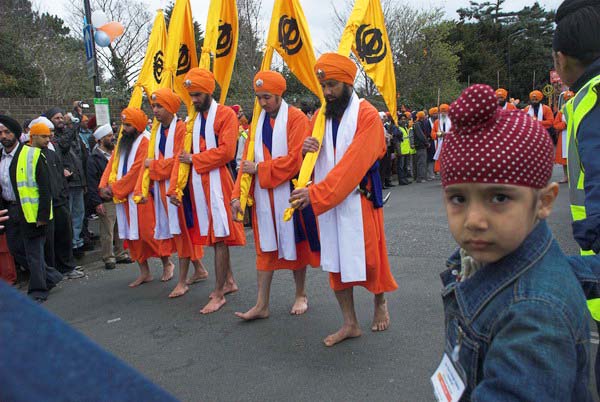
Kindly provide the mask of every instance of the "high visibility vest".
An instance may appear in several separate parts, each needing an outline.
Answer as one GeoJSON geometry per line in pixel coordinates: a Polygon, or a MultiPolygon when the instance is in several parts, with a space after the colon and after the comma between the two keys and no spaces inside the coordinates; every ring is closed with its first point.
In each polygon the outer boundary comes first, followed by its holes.
{"type": "Polygon", "coordinates": [[[402,140],[400,148],[401,154],[402,155],[409,155],[411,152],[411,146],[410,142],[409,133],[407,129],[403,127],[399,127],[400,130],[402,134],[402,140]]]}
{"type": "MultiPolygon", "coordinates": [[[[600,74],[590,80],[586,85],[579,90],[576,95],[563,106],[563,111],[567,125],[567,131],[568,157],[567,161],[568,167],[569,184],[571,211],[573,221],[578,221],[586,218],[584,181],[585,179],[585,169],[581,162],[578,150],[578,129],[581,122],[584,118],[594,107],[599,97],[594,88],[600,84],[600,74]]],[[[587,302],[592,316],[596,321],[600,321],[600,299],[594,299],[587,302]]],[[[581,250],[581,255],[592,255],[595,253],[591,250],[581,250]]]]}
{"type": "MultiPolygon", "coordinates": [[[[39,204],[39,189],[36,180],[36,171],[41,152],[39,148],[32,147],[24,145],[19,155],[17,163],[16,176],[17,191],[19,196],[20,202],[24,217],[27,223],[37,223],[39,204]]],[[[50,207],[50,219],[54,218],[50,207]]]]}

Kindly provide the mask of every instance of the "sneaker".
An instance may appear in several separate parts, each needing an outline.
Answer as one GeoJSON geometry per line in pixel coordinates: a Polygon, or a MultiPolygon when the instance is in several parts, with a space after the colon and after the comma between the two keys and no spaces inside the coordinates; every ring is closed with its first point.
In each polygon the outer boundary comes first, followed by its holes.
{"type": "Polygon", "coordinates": [[[93,221],[93,220],[97,220],[99,218],[97,214],[91,214],[88,216],[88,220],[93,221]]]}
{"type": "Polygon", "coordinates": [[[116,268],[116,264],[112,262],[109,262],[105,263],[105,269],[108,270],[114,270],[116,268]]]}
{"type": "Polygon", "coordinates": [[[67,273],[63,274],[64,277],[70,279],[76,279],[84,277],[85,275],[84,273],[76,269],[73,269],[73,270],[67,273]]]}

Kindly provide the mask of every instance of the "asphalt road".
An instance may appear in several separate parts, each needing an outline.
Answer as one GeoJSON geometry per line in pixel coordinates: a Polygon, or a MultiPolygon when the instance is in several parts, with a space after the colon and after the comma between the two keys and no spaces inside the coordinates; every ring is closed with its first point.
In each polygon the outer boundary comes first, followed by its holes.
{"type": "MultiPolygon", "coordinates": [[[[390,262],[400,289],[387,296],[392,322],[390,329],[382,334],[368,331],[373,309],[372,296],[362,288],[355,291],[358,317],[365,333],[362,337],[344,342],[332,348],[323,347],[322,339],[341,325],[341,316],[335,299],[328,285],[327,275],[318,269],[310,270],[307,281],[310,308],[306,315],[295,317],[288,314],[293,300],[293,280],[290,272],[276,272],[272,288],[270,319],[250,323],[242,322],[234,316],[234,311],[244,311],[255,303],[256,293],[252,232],[247,231],[249,242],[245,248],[232,248],[232,265],[241,291],[228,297],[228,303],[220,312],[207,316],[197,313],[207,300],[214,280],[212,250],[207,249],[204,261],[211,274],[210,281],[194,285],[186,296],[173,300],[166,298],[174,284],[156,281],[131,290],[126,285],[135,278],[138,271],[134,264],[106,272],[99,261],[86,266],[87,278],[78,280],[64,281],[52,294],[45,306],[101,345],[133,366],[180,399],[187,401],[271,401],[275,400],[300,401],[314,400],[335,401],[433,401],[429,378],[439,363],[443,347],[443,316],[438,273],[444,269],[445,260],[455,247],[441,202],[441,187],[438,181],[391,188],[392,196],[385,208],[386,230],[390,262]]],[[[577,253],[577,248],[571,236],[567,186],[561,184],[561,192],[554,212],[548,221],[565,253],[577,253]]],[[[159,261],[152,261],[155,277],[160,276],[159,261]]]]}

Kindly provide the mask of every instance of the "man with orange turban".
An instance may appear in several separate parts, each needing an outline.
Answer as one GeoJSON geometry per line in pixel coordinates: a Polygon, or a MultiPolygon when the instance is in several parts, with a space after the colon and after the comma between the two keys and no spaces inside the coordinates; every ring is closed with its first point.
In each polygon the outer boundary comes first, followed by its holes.
{"type": "MultiPolygon", "coordinates": [[[[229,107],[217,104],[212,95],[216,85],[214,77],[210,71],[200,68],[192,68],[185,76],[184,85],[189,93],[197,113],[193,124],[192,137],[192,153],[182,151],[174,167],[174,173],[179,172],[178,163],[191,164],[188,185],[196,213],[192,216],[199,231],[201,244],[213,246],[215,251],[215,290],[211,293],[209,303],[199,312],[206,314],[216,312],[226,303],[225,294],[237,291],[237,286],[233,278],[229,253],[229,246],[245,246],[245,235],[242,223],[234,221],[229,204],[234,184],[228,164],[235,156],[238,133],[238,121],[234,111],[229,107]]],[[[171,202],[177,205],[181,202],[178,194],[170,191],[171,202]]],[[[170,178],[173,184],[178,178],[174,175],[170,178]]]]}
{"type": "MultiPolygon", "coordinates": [[[[362,286],[374,294],[375,309],[371,330],[382,331],[389,327],[390,318],[384,294],[398,288],[391,272],[387,254],[382,203],[382,186],[378,171],[378,161],[386,152],[384,129],[377,111],[368,101],[359,99],[353,88],[357,68],[354,62],[345,56],[333,53],[325,53],[319,58],[314,67],[317,76],[322,86],[326,102],[324,111],[326,119],[325,132],[314,172],[314,184],[292,191],[290,202],[302,210],[310,204],[318,218],[321,246],[321,267],[330,274],[330,285],[334,291],[344,318],[341,329],[323,339],[326,346],[331,346],[348,338],[361,336],[361,330],[356,317],[353,295],[353,287],[362,286]]],[[[303,153],[318,151],[320,144],[316,138],[308,137],[303,144],[303,153]]]]}
{"type": "MultiPolygon", "coordinates": [[[[295,301],[290,314],[297,315],[305,313],[309,307],[305,289],[306,266],[318,267],[320,248],[315,215],[310,207],[296,212],[290,221],[283,221],[284,211],[288,207],[291,190],[291,180],[298,175],[302,162],[302,146],[308,134],[309,121],[302,111],[286,103],[282,96],[286,88],[285,78],[279,73],[274,71],[260,71],[254,78],[254,91],[262,110],[258,118],[257,130],[255,134],[254,149],[248,149],[248,141],[245,146],[244,156],[251,152],[255,156],[254,161],[242,160],[240,172],[252,175],[254,184],[249,191],[255,202],[252,212],[252,224],[256,248],[256,257],[258,292],[256,305],[244,313],[235,314],[245,320],[251,320],[269,317],[270,287],[274,270],[292,270],[296,287],[295,301]]],[[[240,190],[241,174],[239,174],[233,191],[231,204],[233,217],[241,217],[240,190]]]]}
{"type": "Polygon", "coordinates": [[[530,104],[524,110],[524,112],[531,116],[534,120],[538,120],[547,130],[553,127],[554,121],[554,115],[550,107],[541,103],[543,96],[542,92],[538,90],[534,90],[529,94],[530,104]]]}
{"type": "Polygon", "coordinates": [[[436,173],[440,173],[440,164],[439,160],[441,153],[443,145],[443,139],[446,134],[451,131],[452,124],[448,115],[449,111],[449,104],[441,104],[439,108],[439,119],[435,123],[432,129],[431,137],[435,144],[435,153],[433,158],[435,162],[434,169],[436,173]]]}
{"type": "Polygon", "coordinates": [[[510,102],[508,102],[508,93],[506,89],[502,88],[498,88],[495,92],[498,104],[498,106],[504,110],[515,110],[517,109],[515,105],[510,102]]]}
{"type": "MultiPolygon", "coordinates": [[[[149,177],[153,181],[154,197],[154,212],[156,224],[154,232],[154,237],[158,243],[172,243],[179,257],[179,267],[180,273],[178,283],[168,297],[172,298],[182,296],[188,291],[188,285],[207,279],[208,274],[201,262],[203,250],[201,245],[192,244],[192,232],[193,224],[191,203],[187,202],[177,206],[169,202],[168,191],[175,189],[177,181],[170,178],[174,173],[177,178],[177,172],[173,173],[174,161],[183,149],[186,132],[186,124],[176,117],[181,103],[180,97],[169,88],[160,88],[150,95],[150,102],[154,116],[159,123],[156,133],[155,150],[148,150],[153,154],[153,158],[146,159],[144,166],[149,169],[149,177]],[[195,273],[193,277],[188,279],[190,259],[194,265],[195,273]]],[[[142,169],[136,188],[136,194],[141,195],[143,173],[142,169]]],[[[160,281],[169,281],[173,275],[172,269],[162,277],[160,281]]],[[[186,193],[188,202],[190,195],[186,193]]]]}
{"type": "MultiPolygon", "coordinates": [[[[555,163],[561,165],[562,165],[564,174],[563,179],[558,182],[561,183],[568,183],[567,160],[567,116],[563,114],[561,109],[556,115],[554,121],[553,126],[557,134],[557,138],[555,158],[555,163]]],[[[565,104],[569,100],[574,96],[574,92],[570,91],[563,92],[563,100],[565,104]]],[[[564,110],[564,103],[563,108],[564,110]]]]}
{"type": "Polygon", "coordinates": [[[140,275],[136,280],[130,283],[128,287],[135,287],[153,280],[147,260],[151,257],[160,257],[163,264],[163,277],[174,269],[173,265],[169,258],[171,251],[171,244],[159,243],[153,238],[154,224],[154,201],[150,198],[143,204],[136,204],[133,200],[135,187],[146,160],[149,141],[145,133],[147,117],[141,109],[129,107],[121,111],[121,116],[123,127],[116,149],[109,160],[98,186],[100,198],[120,200],[116,205],[118,231],[120,238],[126,240],[131,259],[137,261],[140,269],[140,275]],[[113,167],[117,167],[116,178],[112,178],[113,174],[113,167]]]}
{"type": "Polygon", "coordinates": [[[427,180],[430,181],[435,179],[434,167],[435,163],[434,159],[435,151],[435,146],[431,136],[435,122],[437,121],[439,116],[439,112],[438,107],[433,107],[428,110],[428,117],[425,121],[423,126],[425,135],[429,141],[429,145],[427,149],[427,180]]]}

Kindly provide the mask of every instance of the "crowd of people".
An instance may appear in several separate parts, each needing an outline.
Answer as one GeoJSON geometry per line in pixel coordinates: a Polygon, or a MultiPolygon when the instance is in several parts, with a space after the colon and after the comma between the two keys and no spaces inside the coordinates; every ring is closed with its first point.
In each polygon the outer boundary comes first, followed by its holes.
{"type": "MultiPolygon", "coordinates": [[[[564,106],[556,116],[544,102],[541,91],[531,91],[528,105],[520,111],[505,89],[473,84],[452,102],[421,111],[402,111],[396,116],[381,112],[354,92],[357,65],[347,56],[325,52],[313,68],[323,88],[325,125],[322,140],[311,135],[318,120],[285,101],[286,79],[276,71],[260,71],[252,81],[260,111],[253,136],[242,109],[218,104],[212,97],[216,83],[211,71],[193,67],[185,76],[184,86],[194,106],[185,120],[177,116],[182,99],[169,88],[158,89],[148,97],[156,123],[153,137],[148,130],[151,120],[140,108],[128,107],[119,113],[123,132],[116,138],[116,127],[98,126],[84,116],[78,102],[70,115],[55,107],[22,126],[9,116],[0,115],[0,183],[8,249],[17,264],[29,270],[29,296],[40,303],[64,276],[74,278],[84,276],[72,259],[85,248],[89,211],[99,215],[103,258],[107,269],[135,260],[141,272],[129,286],[133,288],[153,280],[148,261],[151,257],[162,260],[162,282],[174,278],[173,254],[179,258],[178,281],[168,297],[182,297],[193,283],[208,280],[209,274],[202,263],[203,247],[214,247],[214,288],[200,313],[216,313],[226,302],[226,295],[237,291],[228,248],[245,246],[244,218],[253,229],[257,276],[257,299],[255,305],[235,316],[248,321],[270,317],[270,287],[275,271],[292,270],[294,281],[291,314],[299,315],[307,312],[306,269],[320,267],[329,274],[329,283],[341,309],[342,326],[323,340],[328,347],[362,334],[355,312],[353,289],[359,285],[373,294],[372,332],[386,331],[391,323],[385,295],[398,287],[390,269],[384,229],[383,190],[394,186],[393,176],[400,186],[440,179],[450,231],[459,246],[442,273],[446,341],[442,361],[431,380],[437,396],[445,400],[589,400],[589,308],[594,319],[600,319],[600,266],[594,253],[600,252],[597,197],[600,166],[597,161],[599,112],[597,89],[600,84],[600,30],[592,23],[600,19],[600,6],[596,1],[577,6],[578,0],[568,0],[557,10],[553,54],[556,70],[571,91],[563,93],[564,106]],[[565,166],[563,182],[569,182],[574,235],[585,255],[567,258],[560,250],[546,222],[558,194],[559,184],[550,181],[555,163],[565,166]],[[306,155],[319,151],[309,186],[294,188],[306,155]]],[[[600,385],[600,359],[596,358],[596,377],[600,385]]]]}

